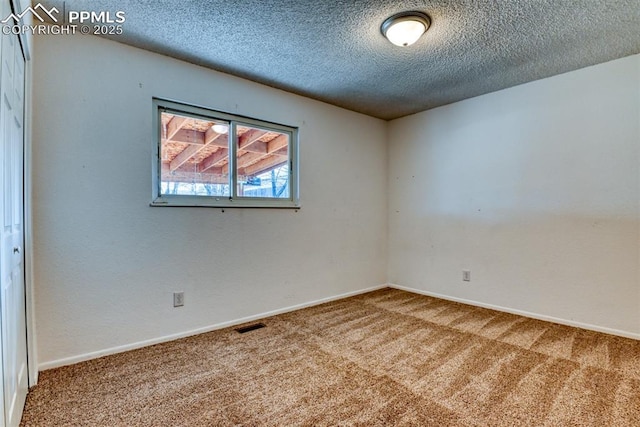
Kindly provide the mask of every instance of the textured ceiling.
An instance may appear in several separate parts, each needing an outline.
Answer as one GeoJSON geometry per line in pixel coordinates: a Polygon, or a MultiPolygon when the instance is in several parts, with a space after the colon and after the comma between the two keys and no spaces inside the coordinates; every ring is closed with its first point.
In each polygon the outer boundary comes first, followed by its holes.
{"type": "Polygon", "coordinates": [[[181,59],[383,119],[392,119],[486,93],[640,52],[640,0],[463,0],[459,1],[339,0],[70,0],[44,0],[42,4],[68,10],[125,11],[126,17],[122,35],[110,37],[120,42],[181,59]],[[414,45],[405,49],[392,45],[380,34],[380,24],[390,15],[407,9],[426,12],[432,19],[432,28],[414,45]]]}

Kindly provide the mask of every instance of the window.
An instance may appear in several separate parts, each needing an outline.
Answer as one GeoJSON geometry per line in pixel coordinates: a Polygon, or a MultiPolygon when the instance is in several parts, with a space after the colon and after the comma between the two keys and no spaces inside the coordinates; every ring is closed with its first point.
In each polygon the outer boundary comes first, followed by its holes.
{"type": "Polygon", "coordinates": [[[154,127],[156,134],[156,158],[153,164],[153,206],[275,207],[298,207],[297,163],[297,128],[277,124],[158,99],[154,99],[154,127]]]}

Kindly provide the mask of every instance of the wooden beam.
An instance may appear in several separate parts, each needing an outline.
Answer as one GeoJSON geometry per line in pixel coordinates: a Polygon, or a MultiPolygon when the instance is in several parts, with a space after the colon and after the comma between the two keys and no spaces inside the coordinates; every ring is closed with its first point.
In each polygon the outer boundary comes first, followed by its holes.
{"type": "Polygon", "coordinates": [[[201,150],[203,146],[193,145],[188,145],[184,150],[174,157],[170,164],[170,170],[174,171],[180,167],[201,150]]]}
{"type": "MultiPolygon", "coordinates": [[[[187,165],[183,165],[177,169],[172,171],[169,163],[164,163],[161,165],[161,169],[163,176],[169,174],[194,174],[199,173],[191,166],[187,165]]],[[[206,172],[210,174],[213,173],[222,173],[222,168],[213,168],[206,172]]]]}
{"type": "MultiPolygon", "coordinates": [[[[203,145],[189,145],[172,160],[170,164],[170,169],[173,171],[181,166],[203,149],[210,144],[217,143],[213,145],[217,145],[222,140],[228,140],[227,136],[222,134],[217,133],[212,131],[211,130],[211,134],[208,130],[207,133],[202,133],[204,142],[203,145]]],[[[224,144],[225,148],[228,145],[224,144]]]]}
{"type": "Polygon", "coordinates": [[[216,132],[210,127],[204,134],[204,144],[207,145],[211,144],[218,147],[224,148],[228,148],[228,134],[220,134],[216,132]]]}
{"type": "Polygon", "coordinates": [[[244,168],[244,174],[248,176],[255,175],[263,171],[277,166],[283,164],[287,162],[287,158],[284,158],[280,156],[273,156],[263,159],[252,165],[244,168]]]}
{"type": "MultiPolygon", "coordinates": [[[[258,139],[267,133],[267,131],[259,129],[251,129],[239,137],[238,142],[238,149],[252,151],[249,147],[255,144],[257,145],[258,139]]],[[[266,154],[266,144],[262,144],[264,147],[264,151],[266,154]]]]}
{"type": "MultiPolygon", "coordinates": [[[[241,169],[246,168],[254,164],[268,156],[268,154],[258,153],[252,152],[248,152],[237,159],[237,167],[240,175],[241,169]]],[[[281,157],[280,161],[285,162],[288,158],[288,147],[286,146],[271,154],[273,156],[281,157]]]]}
{"type": "Polygon", "coordinates": [[[204,145],[205,143],[205,133],[193,130],[182,129],[173,134],[172,139],[168,139],[162,142],[176,142],[185,144],[204,145]]]}
{"type": "Polygon", "coordinates": [[[266,142],[260,141],[255,141],[250,145],[242,147],[239,146],[238,149],[244,152],[251,152],[255,153],[268,154],[268,147],[266,142]]]}
{"type": "Polygon", "coordinates": [[[220,148],[215,152],[211,155],[203,160],[198,166],[198,172],[204,172],[226,159],[228,159],[228,149],[224,148],[220,148]]]}
{"type": "Polygon", "coordinates": [[[288,147],[289,141],[289,136],[284,134],[281,134],[281,135],[268,142],[268,147],[267,152],[269,153],[273,153],[285,147],[288,147]]]}
{"type": "Polygon", "coordinates": [[[250,165],[258,161],[266,156],[267,156],[267,154],[259,153],[248,152],[237,159],[238,164],[238,168],[242,168],[250,165]]]}
{"type": "Polygon", "coordinates": [[[206,172],[194,172],[193,168],[188,166],[184,165],[177,169],[172,172],[168,163],[163,163],[161,168],[163,176],[171,176],[183,174],[188,174],[192,175],[201,174],[208,174],[206,175],[216,174],[225,175],[221,167],[215,167],[211,168],[206,172]]]}
{"type": "Polygon", "coordinates": [[[286,146],[270,154],[273,154],[271,155],[284,156],[289,157],[289,155],[288,146],[286,146]]]}
{"type": "Polygon", "coordinates": [[[176,134],[186,123],[189,119],[188,117],[178,116],[174,115],[168,123],[166,131],[166,139],[171,140],[176,134]]]}
{"type": "Polygon", "coordinates": [[[229,180],[228,175],[218,173],[219,168],[210,169],[211,173],[194,174],[189,172],[178,171],[167,173],[162,175],[161,180],[167,182],[201,183],[206,184],[206,183],[219,184],[228,184],[229,180]]]}
{"type": "MultiPolygon", "coordinates": [[[[255,147],[256,143],[251,146],[246,149],[247,153],[238,157],[238,169],[245,168],[255,163],[268,156],[266,146],[264,151],[252,151],[251,148],[255,147]]],[[[287,135],[280,135],[268,143],[271,148],[276,150],[270,153],[274,155],[289,157],[289,139],[287,135]]],[[[259,142],[266,145],[267,143],[261,141],[259,142]]],[[[283,161],[287,159],[280,159],[283,161]]]]}

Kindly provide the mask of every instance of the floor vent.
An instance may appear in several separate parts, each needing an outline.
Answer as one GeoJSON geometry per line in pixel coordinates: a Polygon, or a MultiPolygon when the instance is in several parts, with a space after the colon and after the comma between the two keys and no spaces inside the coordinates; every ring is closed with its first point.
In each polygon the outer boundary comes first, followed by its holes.
{"type": "Polygon", "coordinates": [[[266,325],[262,323],[255,323],[257,324],[253,324],[235,329],[238,332],[242,334],[245,333],[255,330],[260,329],[265,327],[266,325]]]}

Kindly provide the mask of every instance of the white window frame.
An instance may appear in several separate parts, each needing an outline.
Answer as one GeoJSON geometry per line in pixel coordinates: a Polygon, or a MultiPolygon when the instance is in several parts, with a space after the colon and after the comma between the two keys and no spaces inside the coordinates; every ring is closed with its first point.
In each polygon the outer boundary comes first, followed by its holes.
{"type": "Polygon", "coordinates": [[[153,141],[152,182],[152,197],[151,206],[187,207],[252,208],[285,208],[296,209],[300,208],[299,195],[298,127],[289,126],[192,105],[157,98],[153,98],[153,115],[152,126],[154,134],[153,141]],[[171,112],[185,116],[192,116],[196,118],[214,120],[221,120],[229,122],[229,180],[230,196],[182,195],[168,195],[161,192],[161,112],[171,112]],[[237,193],[237,167],[236,162],[237,156],[236,129],[237,125],[246,125],[289,134],[289,198],[279,198],[239,197],[237,193]]]}

